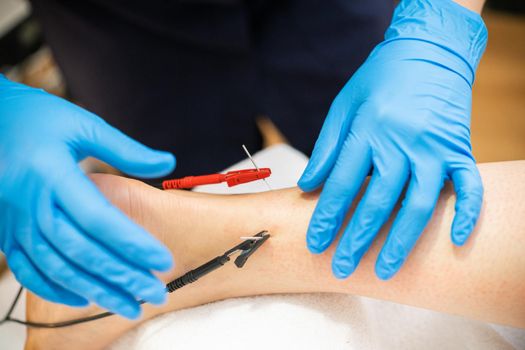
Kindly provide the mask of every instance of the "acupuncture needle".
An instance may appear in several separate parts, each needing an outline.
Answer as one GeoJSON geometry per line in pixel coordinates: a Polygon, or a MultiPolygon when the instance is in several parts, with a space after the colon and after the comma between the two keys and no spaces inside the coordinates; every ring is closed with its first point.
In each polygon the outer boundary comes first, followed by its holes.
{"type": "MultiPolygon", "coordinates": [[[[250,153],[247,149],[245,145],[243,143],[242,147],[244,150],[249,159],[257,170],[259,171],[260,170],[259,168],[253,159],[250,153]]],[[[267,179],[262,179],[268,188],[269,190],[273,190],[272,189],[269,184],[266,180],[267,179]]]]}

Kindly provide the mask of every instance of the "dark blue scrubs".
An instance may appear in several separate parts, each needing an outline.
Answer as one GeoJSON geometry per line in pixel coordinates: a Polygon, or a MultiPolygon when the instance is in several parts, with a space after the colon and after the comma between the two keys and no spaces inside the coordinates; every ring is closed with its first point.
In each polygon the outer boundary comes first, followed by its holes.
{"type": "Polygon", "coordinates": [[[198,174],[219,170],[245,157],[240,146],[244,143],[252,151],[259,149],[262,143],[254,121],[258,115],[268,115],[294,146],[307,154],[311,152],[331,102],[347,80],[366,58],[373,47],[381,41],[393,10],[393,0],[263,0],[259,1],[213,0],[206,1],[188,0],[32,0],[34,11],[42,23],[46,37],[63,72],[73,98],[82,105],[133,137],[152,147],[174,152],[178,160],[176,175],[198,174]]]}

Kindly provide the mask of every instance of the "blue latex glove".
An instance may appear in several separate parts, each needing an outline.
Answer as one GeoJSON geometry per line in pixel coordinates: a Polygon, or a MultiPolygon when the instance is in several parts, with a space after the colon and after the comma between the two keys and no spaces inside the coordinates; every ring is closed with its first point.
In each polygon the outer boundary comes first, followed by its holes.
{"type": "Polygon", "coordinates": [[[168,249],[109,203],[76,164],[86,156],[93,156],[135,176],[154,177],[169,173],[176,165],[172,154],[152,150],[129,138],[90,112],[41,90],[11,82],[0,74],[0,248],[5,254],[10,268],[20,283],[36,294],[48,300],[73,306],[87,305],[90,300],[102,307],[129,318],[140,316],[140,307],[135,298],[158,304],[165,300],[164,284],[155,277],[150,270],[168,270],[172,265],[172,258],[168,249]]]}
{"type": "Polygon", "coordinates": [[[298,184],[305,191],[311,191],[325,183],[307,233],[307,246],[312,253],[321,253],[333,242],[344,217],[373,165],[373,173],[367,188],[342,236],[333,258],[332,271],[337,278],[346,278],[354,271],[376,235],[391,213],[407,182],[408,186],[402,206],[395,220],[377,260],[375,270],[380,279],[390,279],[401,267],[431,217],[444,181],[451,178],[456,194],[456,214],[452,225],[451,238],[456,245],[463,245],[473,229],[480,212],[483,190],[481,180],[471,152],[470,133],[471,93],[475,70],[486,45],[487,31],[480,16],[451,1],[445,0],[401,1],[395,11],[392,22],[385,35],[385,41],[379,44],[334,100],[314,149],[312,156],[298,184]]]}

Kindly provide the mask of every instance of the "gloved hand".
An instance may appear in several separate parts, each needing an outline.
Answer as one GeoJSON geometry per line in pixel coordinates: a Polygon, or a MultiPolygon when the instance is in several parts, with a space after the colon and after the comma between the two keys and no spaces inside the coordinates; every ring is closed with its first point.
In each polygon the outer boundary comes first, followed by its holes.
{"type": "Polygon", "coordinates": [[[169,173],[174,168],[175,160],[172,154],[152,150],[129,138],[90,112],[43,91],[12,82],[0,75],[0,248],[5,254],[10,268],[20,283],[36,294],[48,300],[73,306],[81,306],[93,301],[102,307],[129,318],[140,316],[140,307],[135,298],[158,304],[165,300],[164,285],[152,274],[151,270],[168,270],[172,265],[172,258],[168,249],[109,203],[76,164],[86,156],[93,156],[135,176],[154,177],[169,173]]]}
{"type": "Polygon", "coordinates": [[[333,258],[332,271],[337,278],[346,278],[354,271],[379,230],[389,217],[407,182],[408,186],[403,203],[376,262],[375,271],[380,279],[390,279],[401,267],[431,217],[444,181],[451,178],[456,194],[456,214],[452,225],[451,238],[456,245],[464,244],[476,223],[482,203],[482,183],[471,151],[470,134],[471,90],[475,71],[486,44],[487,35],[485,26],[480,16],[449,0],[405,0],[398,5],[383,42],[379,44],[334,100],[314,149],[312,156],[298,184],[305,191],[311,191],[325,183],[307,232],[307,246],[312,253],[321,253],[333,242],[344,217],[373,165],[373,173],[367,188],[342,236],[333,258]]]}

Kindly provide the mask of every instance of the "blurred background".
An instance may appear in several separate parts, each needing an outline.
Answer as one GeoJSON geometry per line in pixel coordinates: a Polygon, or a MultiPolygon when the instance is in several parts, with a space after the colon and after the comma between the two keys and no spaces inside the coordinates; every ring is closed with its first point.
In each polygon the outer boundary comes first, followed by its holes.
{"type": "MultiPolygon", "coordinates": [[[[489,33],[488,46],[478,70],[474,87],[472,121],[472,134],[473,152],[478,162],[488,162],[525,159],[525,0],[494,0],[488,1],[483,14],[489,33]]],[[[68,88],[60,72],[53,59],[52,53],[47,46],[37,19],[33,17],[30,5],[26,0],[0,0],[0,71],[12,79],[31,86],[43,88],[50,92],[68,98],[68,88]]],[[[282,137],[270,122],[262,121],[259,126],[266,131],[266,139],[272,139],[272,133],[279,141],[282,137]]],[[[5,265],[0,256],[0,273],[5,265]]]]}
{"type": "MultiPolygon", "coordinates": [[[[474,154],[478,162],[488,162],[508,160],[525,159],[525,0],[493,0],[487,2],[483,16],[489,31],[488,46],[478,70],[474,87],[472,122],[472,140],[474,154]]],[[[44,39],[37,19],[32,17],[29,3],[25,0],[0,0],[0,71],[10,78],[32,86],[45,88],[48,92],[67,97],[67,87],[44,39]]]]}

